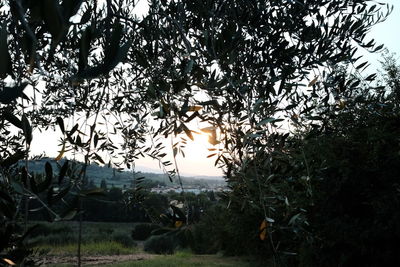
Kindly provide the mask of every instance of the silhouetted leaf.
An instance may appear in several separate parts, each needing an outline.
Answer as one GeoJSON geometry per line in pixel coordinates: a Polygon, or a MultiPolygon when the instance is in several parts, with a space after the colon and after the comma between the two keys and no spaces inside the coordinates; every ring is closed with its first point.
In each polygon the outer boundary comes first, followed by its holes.
{"type": "Polygon", "coordinates": [[[27,118],[24,113],[21,119],[22,122],[23,130],[26,140],[27,143],[30,144],[32,140],[32,129],[30,124],[27,118]]]}
{"type": "Polygon", "coordinates": [[[104,196],[106,195],[104,189],[100,188],[95,188],[97,189],[85,190],[81,190],[80,193],[79,191],[80,195],[85,196],[104,196]]]}
{"type": "Polygon", "coordinates": [[[361,69],[369,63],[367,62],[363,62],[365,63],[362,63],[356,67],[357,70],[361,69]]]}
{"type": "Polygon", "coordinates": [[[13,101],[17,99],[19,97],[23,96],[23,90],[26,88],[27,84],[28,83],[23,83],[21,84],[16,86],[10,87],[4,86],[2,91],[0,91],[0,102],[4,104],[9,104],[13,101]]]}
{"type": "Polygon", "coordinates": [[[0,59],[1,57],[0,65],[0,78],[4,79],[7,75],[8,74],[13,75],[12,72],[12,64],[10,55],[8,49],[7,36],[7,32],[6,23],[4,22],[0,27],[0,59]]]}
{"type": "Polygon", "coordinates": [[[52,185],[50,188],[48,188],[46,196],[48,205],[50,206],[54,203],[53,202],[54,189],[52,185]]]}
{"type": "Polygon", "coordinates": [[[84,13],[81,18],[80,23],[83,24],[87,24],[85,23],[89,22],[90,19],[92,14],[93,13],[91,9],[88,8],[84,13]]]}
{"type": "Polygon", "coordinates": [[[83,144],[80,136],[78,135],[76,138],[75,143],[77,146],[82,147],[83,147],[83,144]]]}
{"type": "Polygon", "coordinates": [[[65,133],[65,128],[63,120],[61,117],[57,117],[56,120],[59,126],[62,133],[65,133]]]}
{"type": "Polygon", "coordinates": [[[374,51],[374,53],[379,51],[380,50],[384,47],[384,44],[378,46],[374,49],[373,53],[374,51]]]}
{"type": "Polygon", "coordinates": [[[99,138],[98,137],[97,132],[94,136],[94,142],[93,140],[94,144],[94,148],[96,148],[98,143],[99,138]]]}
{"type": "Polygon", "coordinates": [[[68,132],[68,135],[71,136],[76,132],[79,126],[78,124],[75,124],[73,128],[68,132]]]}
{"type": "Polygon", "coordinates": [[[188,129],[186,125],[182,123],[181,125],[186,135],[193,141],[194,141],[193,135],[192,134],[190,130],[188,129]]]}
{"type": "Polygon", "coordinates": [[[45,167],[45,180],[37,185],[37,192],[40,193],[46,190],[51,186],[53,179],[53,172],[51,164],[48,162],[46,162],[45,167]]]}
{"type": "MultiPolygon", "coordinates": [[[[83,0],[63,0],[62,3],[61,7],[62,9],[62,13],[66,22],[69,21],[70,18],[76,14],[80,7],[83,0]]],[[[89,8],[88,10],[90,10],[89,8]]]]}
{"type": "Polygon", "coordinates": [[[0,163],[1,167],[6,168],[8,168],[19,161],[25,157],[25,152],[18,150],[12,155],[7,158],[0,163]]]}
{"type": "Polygon", "coordinates": [[[82,33],[82,35],[79,44],[80,45],[79,56],[78,68],[79,72],[81,72],[86,68],[88,61],[89,52],[90,48],[90,44],[92,36],[92,31],[90,26],[89,25],[82,33]]]}
{"type": "Polygon", "coordinates": [[[283,119],[278,119],[270,117],[270,118],[263,119],[262,121],[257,124],[257,126],[261,126],[269,123],[280,122],[278,121],[283,121],[283,119]]]}
{"type": "Polygon", "coordinates": [[[23,129],[23,125],[22,121],[15,116],[15,115],[8,111],[4,111],[3,114],[4,118],[12,124],[18,128],[23,129]]]}
{"type": "Polygon", "coordinates": [[[71,187],[70,183],[69,185],[65,187],[56,193],[54,195],[54,191],[51,197],[49,197],[47,198],[51,200],[49,204],[51,205],[59,201],[66,196],[69,192],[71,188],[71,187]]]}
{"type": "Polygon", "coordinates": [[[60,42],[63,37],[65,33],[66,27],[66,25],[64,25],[64,20],[59,3],[59,1],[47,0],[41,0],[42,6],[41,5],[43,19],[45,23],[46,27],[52,36],[53,42],[52,46],[54,46],[60,42]]]}
{"type": "Polygon", "coordinates": [[[308,85],[308,87],[311,87],[316,84],[317,81],[319,76],[317,76],[311,81],[310,82],[308,85]]]}
{"type": "Polygon", "coordinates": [[[58,184],[61,184],[65,176],[68,169],[69,163],[69,162],[70,161],[66,160],[60,170],[58,178],[58,184]]]}
{"type": "Polygon", "coordinates": [[[62,214],[60,219],[63,220],[71,220],[77,215],[78,211],[78,210],[74,208],[75,209],[71,209],[62,214]]]}
{"type": "Polygon", "coordinates": [[[119,63],[125,58],[132,44],[132,40],[129,40],[121,46],[118,46],[122,38],[123,34],[123,26],[119,23],[115,23],[110,40],[108,42],[105,47],[104,52],[105,56],[103,62],[97,66],[88,68],[84,70],[79,72],[71,78],[73,83],[85,79],[91,79],[99,77],[101,75],[105,75],[109,73],[119,63]]]}
{"type": "Polygon", "coordinates": [[[32,175],[28,178],[30,178],[29,181],[30,189],[34,194],[38,194],[39,193],[38,191],[37,184],[35,180],[34,175],[32,175]]]}
{"type": "Polygon", "coordinates": [[[104,160],[96,153],[94,153],[95,158],[100,162],[100,163],[105,164],[104,160]]]}

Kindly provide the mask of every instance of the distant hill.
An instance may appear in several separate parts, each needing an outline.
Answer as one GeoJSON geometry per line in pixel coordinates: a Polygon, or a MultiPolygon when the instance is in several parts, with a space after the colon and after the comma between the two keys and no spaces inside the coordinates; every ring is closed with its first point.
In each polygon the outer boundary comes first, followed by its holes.
{"type": "MultiPolygon", "coordinates": [[[[130,171],[120,171],[114,168],[105,166],[100,166],[96,164],[91,164],[87,166],[86,175],[88,181],[92,181],[95,185],[99,186],[103,178],[109,186],[122,187],[130,187],[134,182],[134,180],[140,177],[145,177],[144,183],[149,187],[160,185],[173,186],[178,184],[178,180],[171,183],[167,175],[162,173],[144,172],[139,171],[134,173],[130,171]]],[[[182,177],[183,186],[193,186],[208,187],[212,188],[216,186],[220,186],[225,185],[225,181],[219,177],[209,176],[196,176],[192,177],[182,177]]],[[[67,160],[63,159],[57,162],[51,158],[43,158],[38,160],[32,160],[28,161],[28,166],[29,172],[38,173],[44,173],[45,163],[48,162],[52,165],[55,174],[60,166],[67,160]]],[[[81,162],[70,160],[70,162],[79,165],[84,164],[81,162]]],[[[26,164],[21,162],[20,164],[26,164]]]]}

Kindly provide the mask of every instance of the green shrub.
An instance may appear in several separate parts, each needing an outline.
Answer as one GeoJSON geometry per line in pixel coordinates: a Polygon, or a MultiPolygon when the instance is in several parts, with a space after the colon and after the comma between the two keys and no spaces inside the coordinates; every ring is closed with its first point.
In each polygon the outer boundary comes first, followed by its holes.
{"type": "Polygon", "coordinates": [[[144,250],[148,252],[152,252],[158,254],[173,254],[177,246],[177,245],[173,237],[169,235],[160,235],[158,236],[152,236],[145,242],[144,246],[144,250]]]}
{"type": "Polygon", "coordinates": [[[190,241],[190,247],[193,252],[197,254],[213,254],[217,253],[220,248],[216,244],[217,241],[211,236],[210,237],[209,229],[206,224],[202,223],[197,223],[199,224],[194,225],[191,230],[190,241]]]}
{"type": "Polygon", "coordinates": [[[165,234],[171,232],[171,228],[165,227],[160,228],[156,229],[151,232],[151,235],[160,235],[165,234]]]}
{"type": "Polygon", "coordinates": [[[137,246],[137,243],[133,241],[133,239],[128,235],[121,233],[114,233],[112,236],[112,241],[114,241],[121,244],[125,247],[133,247],[137,246]]]}
{"type": "Polygon", "coordinates": [[[114,232],[114,229],[108,228],[110,227],[102,226],[98,228],[98,232],[101,234],[110,235],[114,232]]]}
{"type": "Polygon", "coordinates": [[[188,248],[190,245],[191,232],[189,228],[184,227],[184,228],[179,229],[179,230],[174,232],[173,235],[172,235],[178,247],[182,248],[183,249],[188,248]]]}
{"type": "Polygon", "coordinates": [[[41,236],[46,236],[50,234],[56,235],[59,234],[69,234],[73,232],[72,228],[70,226],[64,225],[52,225],[44,224],[40,223],[42,224],[38,224],[36,228],[31,232],[30,236],[31,238],[41,236]]]}
{"type": "Polygon", "coordinates": [[[186,234],[190,249],[197,254],[213,254],[222,251],[228,255],[237,255],[246,254],[246,248],[241,246],[237,246],[235,240],[238,240],[239,236],[238,237],[239,231],[234,226],[230,225],[232,218],[232,214],[229,209],[227,209],[225,205],[215,205],[208,209],[202,217],[199,222],[190,227],[186,234]]]}
{"type": "Polygon", "coordinates": [[[162,227],[151,232],[151,236],[156,236],[167,235],[171,237],[179,248],[185,248],[189,247],[190,239],[191,236],[190,229],[186,227],[178,228],[162,227]]]}
{"type": "Polygon", "coordinates": [[[160,226],[156,224],[142,223],[135,225],[134,229],[132,230],[131,235],[132,239],[137,240],[144,240],[148,239],[151,235],[151,233],[152,231],[160,228],[160,226]]]}
{"type": "MultiPolygon", "coordinates": [[[[321,108],[320,114],[323,123],[305,127],[292,134],[275,134],[268,137],[271,144],[275,146],[270,152],[266,149],[260,149],[263,144],[259,143],[256,151],[247,157],[242,157],[236,166],[232,166],[233,171],[228,180],[231,190],[226,197],[230,212],[229,221],[224,223],[230,242],[223,245],[224,250],[236,255],[240,253],[253,254],[261,259],[273,256],[276,262],[284,266],[399,266],[400,258],[396,244],[400,238],[400,145],[398,136],[400,127],[400,87],[391,92],[386,88],[381,93],[359,89],[346,99],[344,106],[321,108]],[[267,229],[268,238],[260,238],[260,226],[264,220],[270,221],[267,229]]],[[[193,231],[194,252],[203,252],[207,245],[207,239],[212,233],[206,234],[206,223],[193,231]]],[[[399,85],[400,76],[394,83],[399,85]]],[[[400,67],[395,72],[400,73],[400,67]]]]}
{"type": "Polygon", "coordinates": [[[67,244],[76,243],[77,241],[77,237],[76,235],[68,234],[49,234],[51,235],[43,236],[39,236],[33,239],[32,238],[32,242],[39,244],[47,244],[55,246],[63,245],[67,244]]]}
{"type": "Polygon", "coordinates": [[[400,196],[399,191],[400,163],[398,133],[400,126],[400,113],[393,108],[387,109],[381,108],[375,114],[366,110],[359,110],[357,114],[349,113],[340,115],[335,123],[335,128],[346,132],[344,136],[330,134],[311,140],[305,148],[306,155],[316,163],[325,165],[322,171],[316,172],[320,179],[314,183],[316,203],[309,217],[310,222],[314,228],[314,234],[319,237],[313,244],[312,251],[316,254],[313,255],[314,265],[323,266],[390,266],[398,266],[400,262],[398,251],[393,245],[400,237],[400,196]],[[314,155],[309,151],[320,151],[321,154],[314,155]]]}
{"type": "MultiPolygon", "coordinates": [[[[117,242],[113,241],[103,241],[99,242],[92,243],[94,242],[86,243],[87,242],[82,243],[81,251],[83,255],[117,255],[130,254],[134,253],[137,249],[128,248],[117,242]]],[[[41,251],[45,251],[49,252],[53,255],[76,255],[76,251],[77,247],[76,243],[71,244],[67,244],[58,246],[54,246],[49,244],[44,244],[36,247],[41,251]]]]}

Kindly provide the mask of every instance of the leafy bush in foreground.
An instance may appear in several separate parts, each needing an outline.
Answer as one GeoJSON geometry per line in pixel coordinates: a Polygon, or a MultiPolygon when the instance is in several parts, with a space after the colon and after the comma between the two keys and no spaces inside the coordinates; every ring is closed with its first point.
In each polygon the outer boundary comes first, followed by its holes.
{"type": "Polygon", "coordinates": [[[230,242],[231,238],[231,234],[229,232],[229,226],[228,222],[230,217],[229,210],[221,205],[215,205],[206,212],[199,222],[195,224],[190,227],[190,232],[189,245],[192,251],[197,254],[213,254],[225,249],[230,242]]]}
{"type": "Polygon", "coordinates": [[[114,233],[112,236],[112,241],[114,241],[121,244],[126,247],[132,247],[137,246],[136,242],[134,242],[132,238],[125,234],[121,233],[114,233]]]}
{"type": "Polygon", "coordinates": [[[362,87],[347,93],[347,98],[335,106],[324,107],[319,110],[320,122],[287,135],[277,133],[270,136],[276,146],[270,151],[258,149],[251,157],[243,158],[240,166],[232,172],[229,181],[232,191],[225,196],[232,215],[227,224],[228,233],[236,233],[231,243],[241,244],[242,250],[224,245],[226,249],[236,255],[244,250],[260,257],[274,256],[276,263],[281,266],[394,266],[400,264],[399,247],[395,245],[400,238],[400,143],[398,138],[400,131],[399,78],[400,68],[397,66],[396,76],[391,77],[392,81],[386,82],[394,86],[383,88],[362,87]],[[262,232],[261,225],[266,225],[266,231],[262,232]]]}
{"type": "Polygon", "coordinates": [[[399,248],[392,245],[400,239],[400,145],[398,137],[400,130],[400,111],[397,99],[392,94],[387,97],[358,97],[357,102],[349,103],[348,109],[337,115],[329,125],[335,131],[310,140],[304,147],[314,178],[313,184],[315,205],[309,212],[309,220],[314,237],[314,241],[311,247],[314,264],[321,266],[392,266],[400,264],[399,248]]]}
{"type": "Polygon", "coordinates": [[[164,234],[164,235],[155,236],[151,236],[145,243],[144,246],[144,250],[148,252],[153,252],[157,254],[173,254],[177,246],[177,245],[172,236],[164,234]]]}
{"type": "Polygon", "coordinates": [[[132,231],[131,236],[133,240],[145,240],[150,237],[152,231],[160,228],[160,226],[156,224],[144,223],[139,223],[138,225],[137,223],[132,231]]]}

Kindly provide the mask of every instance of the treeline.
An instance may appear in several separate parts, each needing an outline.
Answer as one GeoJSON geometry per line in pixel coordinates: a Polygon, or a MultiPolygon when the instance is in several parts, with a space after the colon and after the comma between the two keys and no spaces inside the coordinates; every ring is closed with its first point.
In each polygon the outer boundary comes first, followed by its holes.
{"type": "MultiPolygon", "coordinates": [[[[160,186],[169,186],[177,184],[171,182],[166,174],[143,172],[122,171],[106,165],[102,166],[93,163],[86,166],[86,182],[91,184],[91,186],[100,186],[103,180],[110,187],[132,187],[137,179],[145,178],[142,183],[141,186],[148,188],[160,186]]],[[[58,161],[51,158],[43,158],[28,160],[28,169],[33,173],[42,174],[44,171],[46,162],[48,162],[52,165],[53,170],[57,170],[59,166],[62,166],[67,160],[76,165],[83,165],[83,163],[81,162],[64,158],[58,161]]],[[[187,186],[208,187],[221,186],[226,184],[224,180],[217,177],[209,179],[190,177],[181,177],[183,185],[187,186]]],[[[26,161],[21,161],[19,166],[24,166],[26,161]]]]}
{"type": "MultiPolygon", "coordinates": [[[[187,203],[190,210],[190,221],[195,222],[199,220],[202,214],[212,206],[216,201],[216,197],[213,191],[202,192],[198,194],[190,193],[178,193],[171,191],[165,194],[154,193],[142,188],[140,191],[132,189],[125,190],[115,187],[103,190],[102,193],[90,198],[82,198],[82,209],[77,213],[81,212],[85,221],[102,222],[140,222],[159,223],[160,215],[170,213],[171,200],[175,203],[187,203]]],[[[47,210],[43,209],[38,209],[41,204],[33,200],[29,204],[29,218],[34,221],[47,220],[48,218],[47,210]]],[[[66,210],[65,204],[60,202],[52,208],[55,210],[66,210]]],[[[73,202],[74,192],[71,192],[67,200],[73,202]]],[[[88,190],[99,189],[95,187],[93,188],[88,188],[88,190]]],[[[78,215],[71,219],[78,220],[78,215]]]]}

